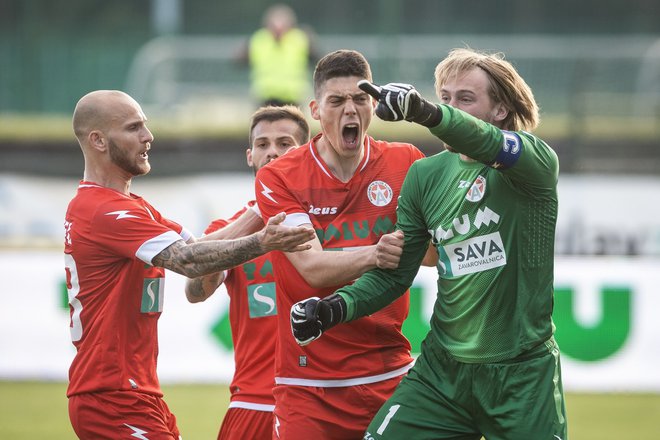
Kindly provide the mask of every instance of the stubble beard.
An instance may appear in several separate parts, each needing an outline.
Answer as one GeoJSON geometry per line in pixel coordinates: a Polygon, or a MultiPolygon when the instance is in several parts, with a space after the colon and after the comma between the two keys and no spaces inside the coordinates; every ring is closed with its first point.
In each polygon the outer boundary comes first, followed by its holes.
{"type": "Polygon", "coordinates": [[[111,161],[120,168],[133,176],[146,175],[150,170],[150,165],[148,161],[145,162],[145,166],[140,166],[135,161],[131,161],[125,152],[120,148],[117,145],[113,140],[109,140],[109,152],[111,161]]]}

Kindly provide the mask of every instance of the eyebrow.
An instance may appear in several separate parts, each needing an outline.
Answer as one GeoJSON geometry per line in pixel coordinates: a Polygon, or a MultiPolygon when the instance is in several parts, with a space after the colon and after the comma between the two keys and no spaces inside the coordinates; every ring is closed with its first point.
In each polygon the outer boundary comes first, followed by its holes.
{"type": "Polygon", "coordinates": [[[462,95],[469,94],[467,95],[477,96],[477,92],[473,90],[467,89],[459,89],[453,92],[450,91],[446,89],[440,89],[440,94],[448,93],[454,95],[454,96],[458,95],[462,95]]]}
{"type": "MultiPolygon", "coordinates": [[[[460,89],[453,92],[454,94],[465,93],[475,94],[477,93],[473,90],[469,89],[460,89]]],[[[444,88],[440,88],[442,89],[439,91],[449,93],[451,92],[444,88]]]]}
{"type": "MultiPolygon", "coordinates": [[[[290,140],[294,140],[295,142],[295,136],[293,135],[285,135],[283,136],[278,136],[274,139],[278,140],[282,140],[285,139],[290,140]]],[[[268,136],[258,136],[254,138],[254,141],[263,140],[267,140],[271,138],[268,136]]]]}
{"type": "Polygon", "coordinates": [[[136,119],[127,121],[123,124],[121,125],[124,127],[129,127],[135,125],[144,125],[146,124],[146,120],[139,119],[136,119]]]}
{"type": "Polygon", "coordinates": [[[326,97],[330,99],[333,98],[338,98],[345,99],[348,97],[356,98],[361,97],[368,95],[367,92],[361,91],[354,93],[336,93],[330,94],[326,97]]]}

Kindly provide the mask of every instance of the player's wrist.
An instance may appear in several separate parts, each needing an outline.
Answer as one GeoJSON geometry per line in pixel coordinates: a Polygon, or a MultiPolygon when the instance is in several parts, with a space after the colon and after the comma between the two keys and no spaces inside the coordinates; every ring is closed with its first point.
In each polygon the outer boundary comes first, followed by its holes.
{"type": "Polygon", "coordinates": [[[253,212],[257,217],[262,218],[262,215],[258,205],[256,203],[251,206],[246,207],[253,212]]]}
{"type": "Polygon", "coordinates": [[[409,120],[411,121],[430,128],[437,126],[442,121],[442,110],[435,104],[430,102],[418,95],[419,97],[419,102],[414,113],[409,120]]]}
{"type": "Polygon", "coordinates": [[[250,236],[254,241],[258,247],[258,250],[262,253],[270,252],[271,250],[268,245],[267,238],[266,226],[260,230],[254,233],[250,236]]]}
{"type": "Polygon", "coordinates": [[[347,306],[343,297],[335,293],[323,298],[320,302],[318,312],[318,318],[322,325],[324,332],[338,324],[344,321],[347,315],[347,306]]]}

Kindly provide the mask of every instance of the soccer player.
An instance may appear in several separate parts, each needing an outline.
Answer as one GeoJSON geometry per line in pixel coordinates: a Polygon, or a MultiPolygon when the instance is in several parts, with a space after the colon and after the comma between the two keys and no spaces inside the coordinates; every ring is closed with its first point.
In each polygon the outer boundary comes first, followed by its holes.
{"type": "Polygon", "coordinates": [[[258,205],[264,217],[283,210],[287,215],[285,224],[298,226],[311,225],[317,233],[310,250],[298,254],[272,252],[277,289],[278,327],[279,338],[276,356],[274,438],[297,440],[305,438],[326,439],[360,438],[375,413],[411,366],[410,344],[400,331],[408,312],[409,298],[405,295],[383,310],[346,326],[314,346],[300,348],[291,337],[288,312],[294,303],[311,295],[324,296],[353,281],[367,270],[376,267],[391,269],[398,264],[403,242],[403,234],[394,231],[396,205],[400,187],[411,164],[424,156],[413,144],[379,142],[366,134],[376,105],[369,95],[357,87],[358,80],[371,78],[370,65],[358,51],[340,50],[326,55],[318,62],[314,74],[314,98],[310,103],[311,116],[320,122],[321,132],[308,143],[292,151],[258,171],[255,186],[258,205]]]}
{"type": "MultiPolygon", "coordinates": [[[[413,282],[430,236],[439,253],[437,298],[431,320],[431,327],[414,367],[370,423],[364,439],[508,439],[567,439],[567,432],[558,347],[554,339],[552,322],[554,237],[557,215],[558,156],[544,141],[528,132],[538,125],[538,108],[531,90],[512,65],[500,55],[483,53],[467,49],[454,49],[434,70],[439,106],[428,102],[410,85],[395,83],[380,87],[364,82],[360,85],[378,100],[377,115],[386,121],[408,120],[425,126],[446,144],[447,151],[416,162],[410,169],[400,193],[397,228],[404,232],[404,250],[396,270],[370,270],[352,285],[339,289],[324,300],[312,299],[299,303],[292,310],[293,333],[300,344],[309,343],[339,322],[358,322],[399,298],[413,282]]],[[[341,326],[328,332],[324,338],[333,338],[341,326]]]]}
{"type": "MultiPolygon", "coordinates": [[[[276,322],[278,311],[275,301],[277,292],[270,254],[265,254],[228,271],[188,280],[186,284],[186,294],[189,301],[194,302],[204,301],[224,282],[230,299],[229,316],[234,348],[235,370],[230,388],[231,396],[230,403],[219,432],[218,440],[268,440],[272,439],[274,399],[273,395],[276,322]]],[[[309,141],[310,129],[304,115],[296,106],[274,107],[261,107],[252,115],[249,136],[250,146],[246,151],[247,163],[255,172],[289,150],[309,141]]],[[[224,238],[235,238],[252,233],[264,226],[254,200],[228,220],[220,219],[213,221],[206,230],[206,235],[215,231],[224,238]]],[[[288,317],[288,309],[283,314],[288,317]]]]}
{"type": "Polygon", "coordinates": [[[165,218],[144,199],[130,192],[132,178],[150,172],[149,153],[154,138],[146,125],[146,118],[138,103],[125,93],[119,91],[99,90],[83,96],[76,105],[73,117],[73,127],[84,156],[84,177],[68,207],[65,219],[65,268],[71,315],[70,332],[77,351],[70,368],[68,389],[70,421],[77,436],[82,439],[146,438],[172,440],[180,437],[175,418],[163,400],[156,370],[158,348],[157,323],[163,307],[164,267],[189,277],[196,277],[228,269],[272,250],[301,251],[310,247],[305,243],[315,236],[313,230],[282,225],[283,212],[271,219],[263,229],[246,237],[234,240],[216,240],[212,234],[197,242],[185,228],[165,218]]]}

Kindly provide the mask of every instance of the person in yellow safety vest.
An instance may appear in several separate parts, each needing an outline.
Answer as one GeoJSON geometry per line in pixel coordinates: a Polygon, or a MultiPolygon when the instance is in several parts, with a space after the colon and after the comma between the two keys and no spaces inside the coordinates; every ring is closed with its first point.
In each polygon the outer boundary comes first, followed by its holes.
{"type": "Polygon", "coordinates": [[[267,9],[263,18],[264,27],[256,31],[249,40],[240,57],[242,61],[250,66],[251,72],[251,91],[260,106],[273,105],[300,104],[306,99],[310,89],[308,81],[310,64],[318,58],[315,52],[312,33],[297,27],[297,19],[293,10],[288,6],[281,4],[276,4],[267,9]]]}

